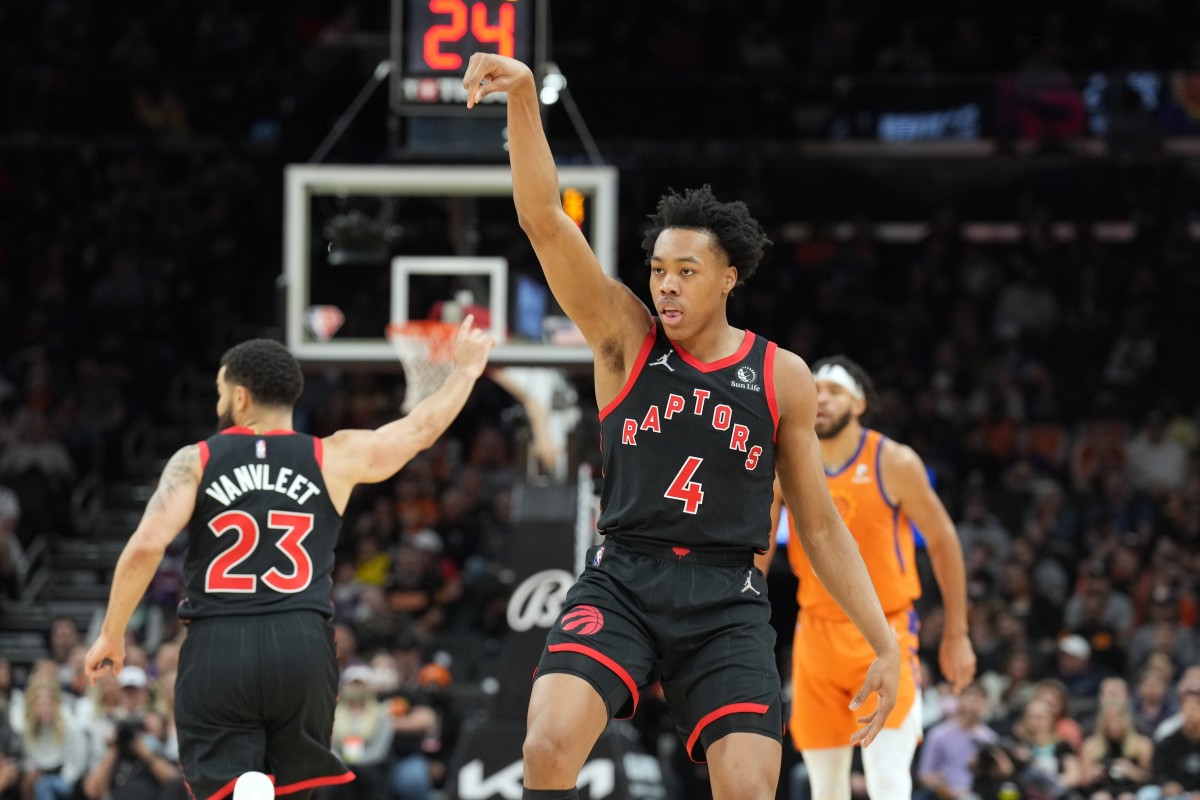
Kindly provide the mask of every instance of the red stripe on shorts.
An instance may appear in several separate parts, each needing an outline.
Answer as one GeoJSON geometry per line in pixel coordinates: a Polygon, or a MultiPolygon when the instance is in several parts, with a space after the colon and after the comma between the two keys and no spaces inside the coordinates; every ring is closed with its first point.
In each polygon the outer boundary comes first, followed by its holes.
{"type": "Polygon", "coordinates": [[[745,702],[727,705],[719,708],[708,714],[699,721],[687,741],[686,750],[689,757],[694,763],[705,763],[696,760],[693,755],[694,748],[704,728],[722,717],[737,713],[750,713],[765,714],[769,707],[763,704],[745,702]]]}
{"type": "Polygon", "coordinates": [[[548,651],[553,652],[575,652],[592,658],[609,669],[620,678],[632,695],[633,706],[629,716],[632,717],[636,710],[639,699],[639,694],[637,686],[629,673],[619,664],[608,656],[588,646],[574,643],[565,643],[548,646],[548,651]]]}

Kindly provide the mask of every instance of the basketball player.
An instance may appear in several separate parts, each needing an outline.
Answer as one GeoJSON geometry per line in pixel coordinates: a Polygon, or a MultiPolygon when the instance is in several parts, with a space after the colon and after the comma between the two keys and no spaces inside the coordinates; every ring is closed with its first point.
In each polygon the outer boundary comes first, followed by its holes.
{"type": "Polygon", "coordinates": [[[276,794],[305,798],[318,786],[349,782],[354,776],[329,750],[338,677],[330,615],[334,550],[345,506],[356,484],[385,481],[439,437],[459,413],[484,367],[493,342],[466,319],[456,335],[453,370],[441,387],[406,416],[374,430],[342,430],[322,439],[291,431],[293,407],[303,387],[300,365],[282,344],[262,338],[241,343],[224,353],[216,379],[219,434],[180,449],[169,461],[141,521],[119,558],[102,631],[85,658],[92,682],[107,668],[119,673],[125,661],[125,629],[171,540],[187,529],[186,591],[177,613],[189,625],[178,668],[176,710],[181,765],[193,800],[225,798],[241,774],[258,770],[273,776],[276,794]]]}
{"type": "Polygon", "coordinates": [[[782,719],[764,575],[753,567],[754,552],[768,547],[771,486],[777,468],[821,576],[879,653],[851,707],[878,693],[878,707],[848,741],[872,742],[895,701],[901,655],[852,538],[836,513],[823,480],[814,425],[816,402],[811,374],[802,359],[726,322],[726,300],[733,289],[755,271],[768,240],[743,203],[718,203],[708,187],[662,198],[645,240],[655,317],[627,287],[605,275],[579,229],[561,208],[555,165],[541,126],[535,81],[527,66],[506,57],[476,53],[464,78],[469,107],[498,90],[508,92],[508,132],[516,209],[557,300],[579,327],[595,355],[595,386],[602,424],[604,480],[599,526],[606,542],[589,553],[586,571],[570,591],[541,658],[531,696],[524,750],[524,800],[575,798],[578,772],[610,717],[633,714],[641,688],[658,676],[690,758],[707,762],[716,800],[774,798],[781,755],[782,719]]]}
{"type": "MultiPolygon", "coordinates": [[[[917,651],[918,620],[912,603],[920,594],[911,521],[924,535],[945,607],[945,624],[939,655],[940,669],[958,693],[973,680],[976,660],[968,635],[964,561],[954,526],[932,488],[920,457],[911,449],[862,426],[861,418],[873,405],[874,390],[866,371],[842,355],[818,361],[814,368],[817,404],[815,427],[831,497],[858,545],[904,657],[896,702],[873,746],[862,753],[868,793],[872,800],[906,800],[912,796],[911,761],[922,732],[917,651]]],[[[806,546],[788,546],[788,558],[799,581],[798,601],[801,608],[793,650],[793,701],[789,730],[808,770],[813,800],[849,800],[852,751],[846,738],[856,725],[844,705],[872,664],[873,652],[816,574],[820,565],[800,534],[804,521],[789,516],[792,535],[806,546]]],[[[780,497],[777,484],[776,504],[772,511],[773,530],[778,523],[780,497]]]]}

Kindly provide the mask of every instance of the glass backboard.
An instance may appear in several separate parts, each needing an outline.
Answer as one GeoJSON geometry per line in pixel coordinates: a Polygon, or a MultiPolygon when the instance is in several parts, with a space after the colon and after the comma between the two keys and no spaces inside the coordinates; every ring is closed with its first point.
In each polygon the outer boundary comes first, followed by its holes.
{"type": "MultiPolygon", "coordinates": [[[[441,318],[447,304],[467,305],[498,339],[492,361],[497,364],[587,364],[592,354],[551,296],[532,249],[518,223],[512,200],[511,174],[507,166],[361,166],[306,165],[288,167],[285,180],[285,343],[301,361],[395,363],[395,359],[384,333],[389,322],[441,318]]],[[[610,167],[563,167],[559,171],[564,207],[584,232],[606,274],[616,274],[617,171],[610,167]]]]}

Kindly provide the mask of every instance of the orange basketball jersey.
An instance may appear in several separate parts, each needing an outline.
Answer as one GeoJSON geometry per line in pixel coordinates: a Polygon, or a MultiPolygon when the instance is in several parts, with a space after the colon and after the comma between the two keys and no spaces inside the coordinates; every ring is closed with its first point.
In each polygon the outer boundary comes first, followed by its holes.
{"type": "MultiPolygon", "coordinates": [[[[914,537],[909,520],[886,496],[880,473],[881,450],[886,437],[874,430],[865,429],[857,451],[847,463],[835,471],[825,471],[833,502],[857,543],[885,613],[891,615],[907,609],[920,594],[919,579],[914,561],[914,537]]],[[[789,561],[799,579],[798,602],[804,612],[825,618],[847,619],[845,615],[816,576],[808,558],[796,537],[794,517],[789,515],[792,538],[787,549],[789,561]]]]}

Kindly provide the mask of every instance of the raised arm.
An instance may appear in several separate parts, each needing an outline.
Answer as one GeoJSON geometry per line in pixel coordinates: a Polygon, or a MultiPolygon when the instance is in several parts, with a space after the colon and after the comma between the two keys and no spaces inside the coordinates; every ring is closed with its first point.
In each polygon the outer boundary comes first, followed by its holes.
{"type": "Polygon", "coordinates": [[[107,610],[99,635],[85,657],[85,669],[93,684],[104,669],[111,668],[114,675],[123,668],[125,656],[125,632],[130,618],[141,600],[161,561],[166,548],[186,526],[194,510],[202,470],[198,445],[193,444],[180,449],[169,460],[139,524],[125,546],[116,566],[107,610]]]}
{"type": "Polygon", "coordinates": [[[873,713],[859,720],[868,725],[856,733],[851,741],[868,745],[875,738],[896,703],[899,679],[900,657],[897,640],[885,616],[856,543],[833,505],[824,475],[819,445],[815,432],[816,391],[811,372],[803,360],[788,351],[777,350],[775,367],[776,394],[780,415],[777,442],[777,473],[788,513],[792,515],[799,538],[818,578],[866,639],[878,657],[869,670],[863,687],[850,706],[857,709],[871,692],[878,694],[878,705],[873,713]]]}
{"type": "Polygon", "coordinates": [[[597,356],[597,368],[620,372],[623,380],[626,366],[631,363],[651,323],[648,310],[626,286],[604,274],[581,230],[562,208],[556,167],[542,126],[536,86],[532,71],[519,61],[494,54],[477,53],[471,57],[463,83],[468,92],[468,108],[495,92],[507,92],[508,140],[513,180],[513,194],[520,224],[534,248],[556,300],[578,327],[597,356]]]}
{"type": "Polygon", "coordinates": [[[918,454],[909,447],[889,440],[885,444],[881,459],[883,483],[888,496],[917,527],[925,539],[945,610],[945,622],[939,654],[939,667],[957,694],[975,678],[976,658],[968,634],[965,568],[961,544],[952,521],[930,483],[924,464],[918,454]]]}
{"type": "Polygon", "coordinates": [[[355,485],[362,483],[376,483],[387,479],[396,473],[418,453],[432,446],[462,410],[477,380],[484,370],[493,342],[490,336],[472,327],[474,317],[469,314],[459,327],[454,346],[454,369],[439,389],[418,403],[408,415],[373,430],[342,430],[324,439],[322,474],[334,505],[341,514],[355,485]]]}

